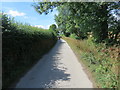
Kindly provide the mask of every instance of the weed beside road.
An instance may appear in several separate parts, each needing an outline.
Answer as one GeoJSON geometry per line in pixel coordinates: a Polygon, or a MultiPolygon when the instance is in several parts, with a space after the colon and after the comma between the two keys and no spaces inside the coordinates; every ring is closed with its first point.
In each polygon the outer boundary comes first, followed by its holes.
{"type": "Polygon", "coordinates": [[[120,48],[119,46],[115,46],[107,47],[105,45],[101,44],[96,44],[92,42],[90,38],[87,40],[77,40],[65,37],[62,39],[66,40],[77,56],[85,65],[89,70],[94,78],[96,83],[96,87],[101,88],[116,88],[120,87],[118,85],[119,73],[118,75],[119,71],[117,70],[119,70],[118,65],[119,67],[119,54],[120,48]]]}

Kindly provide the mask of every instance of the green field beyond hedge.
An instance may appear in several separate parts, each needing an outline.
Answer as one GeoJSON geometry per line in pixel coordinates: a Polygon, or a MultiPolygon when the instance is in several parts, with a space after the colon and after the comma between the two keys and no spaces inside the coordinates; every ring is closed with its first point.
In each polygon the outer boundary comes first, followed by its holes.
{"type": "Polygon", "coordinates": [[[2,71],[3,81],[3,88],[9,87],[19,79],[23,74],[24,73],[32,66],[47,52],[54,46],[57,40],[55,33],[53,31],[42,29],[35,27],[33,27],[27,24],[24,24],[16,22],[10,18],[9,19],[7,15],[2,15],[2,50],[2,65],[3,73],[2,71]]]}

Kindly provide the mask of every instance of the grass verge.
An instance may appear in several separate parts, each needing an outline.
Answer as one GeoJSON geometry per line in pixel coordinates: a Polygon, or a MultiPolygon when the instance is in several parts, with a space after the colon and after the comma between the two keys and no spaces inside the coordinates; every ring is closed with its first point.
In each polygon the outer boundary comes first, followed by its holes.
{"type": "Polygon", "coordinates": [[[119,81],[118,83],[119,76],[118,72],[119,68],[118,69],[119,63],[119,51],[120,47],[118,46],[106,47],[105,45],[101,44],[99,44],[99,45],[92,42],[90,38],[87,40],[77,40],[66,37],[63,37],[63,39],[67,41],[67,42],[73,50],[78,58],[85,66],[90,72],[91,77],[92,76],[95,83],[95,87],[100,88],[113,88],[118,89],[119,85],[118,87],[119,81]]]}

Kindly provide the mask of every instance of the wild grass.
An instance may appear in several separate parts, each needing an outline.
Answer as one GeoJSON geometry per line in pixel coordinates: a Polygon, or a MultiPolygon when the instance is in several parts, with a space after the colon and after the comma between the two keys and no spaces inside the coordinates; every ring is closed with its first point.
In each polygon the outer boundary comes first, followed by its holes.
{"type": "Polygon", "coordinates": [[[119,81],[119,54],[120,48],[119,46],[115,46],[107,47],[103,44],[96,44],[92,42],[92,38],[90,38],[86,40],[78,40],[70,38],[65,37],[62,39],[66,40],[73,50],[79,59],[79,60],[83,62],[86,67],[88,68],[91,73],[93,78],[94,78],[96,85],[96,87],[101,88],[118,88],[119,86],[118,87],[119,81]]]}

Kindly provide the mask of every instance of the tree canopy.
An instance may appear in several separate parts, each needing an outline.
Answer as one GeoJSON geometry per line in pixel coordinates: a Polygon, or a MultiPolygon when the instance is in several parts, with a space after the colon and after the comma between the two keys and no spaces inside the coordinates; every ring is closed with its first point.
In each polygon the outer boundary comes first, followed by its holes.
{"type": "Polygon", "coordinates": [[[58,26],[58,30],[62,31],[66,36],[66,33],[70,33],[70,34],[74,33],[74,34],[82,39],[88,36],[89,32],[91,32],[95,42],[101,43],[102,42],[112,43],[119,42],[118,37],[120,36],[120,32],[119,27],[120,21],[117,17],[117,19],[112,15],[120,16],[119,10],[120,6],[120,2],[84,2],[40,2],[33,5],[37,12],[41,14],[43,13],[47,14],[52,11],[53,11],[54,8],[57,8],[58,12],[59,12],[58,15],[55,16],[55,20],[58,26]]]}

